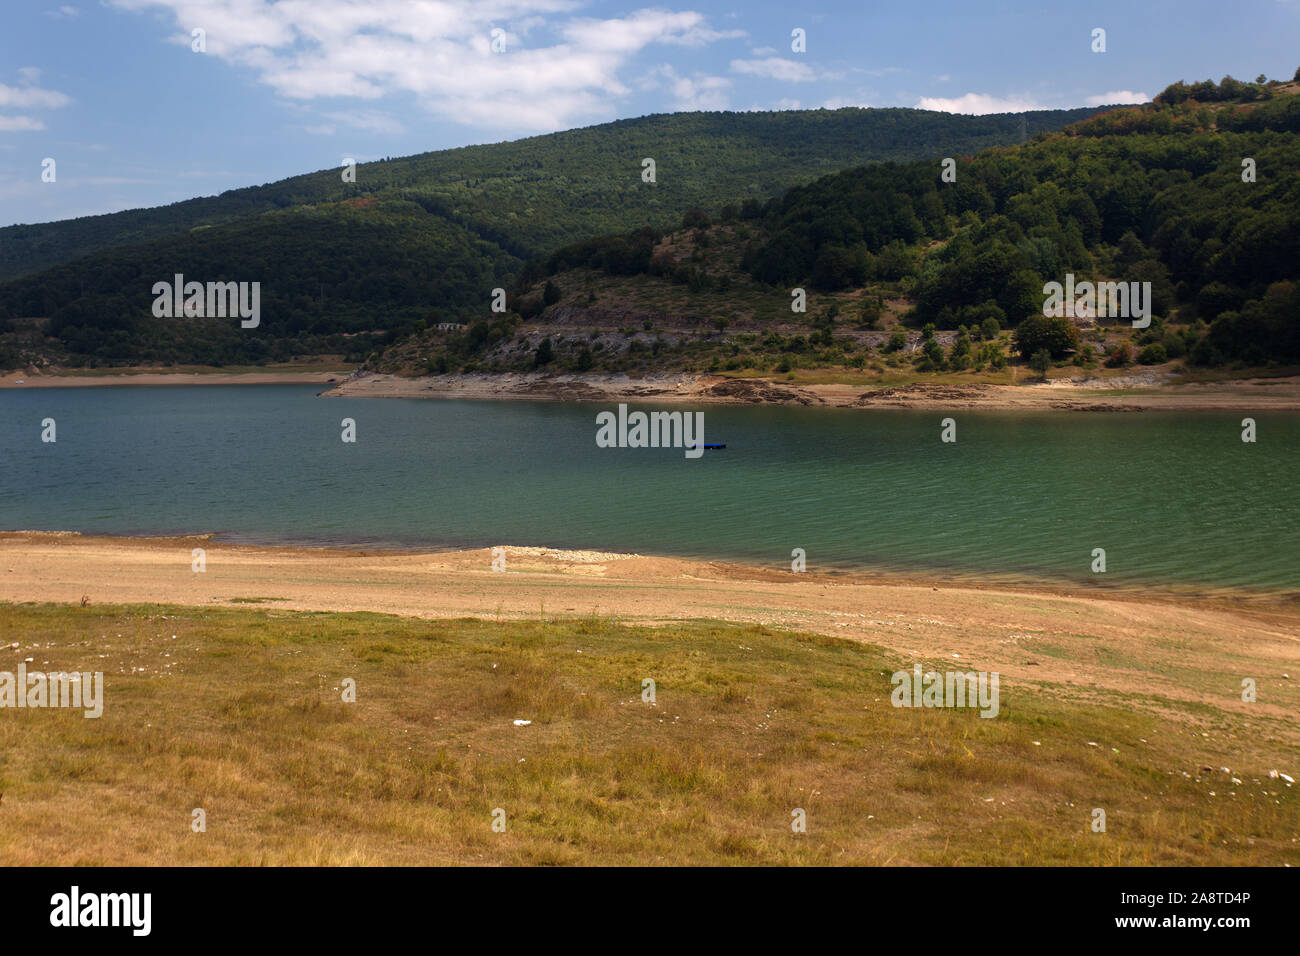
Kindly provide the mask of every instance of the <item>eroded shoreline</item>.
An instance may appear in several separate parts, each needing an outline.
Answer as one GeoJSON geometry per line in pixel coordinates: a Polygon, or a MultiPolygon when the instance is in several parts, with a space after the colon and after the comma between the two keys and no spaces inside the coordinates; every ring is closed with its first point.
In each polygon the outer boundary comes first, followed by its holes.
{"type": "Polygon", "coordinates": [[[1078,382],[1059,380],[1035,385],[1006,385],[982,383],[915,383],[881,387],[836,383],[799,383],[767,379],[667,373],[635,378],[624,375],[594,375],[527,373],[449,375],[412,378],[364,372],[350,377],[322,393],[327,397],[365,397],[650,403],[774,405],[839,408],[982,409],[1135,412],[1149,410],[1275,412],[1300,412],[1300,377],[1246,379],[1215,383],[1153,384],[1153,377],[1099,378],[1078,382]]]}
{"type": "Polygon", "coordinates": [[[1300,376],[1179,384],[1150,372],[1137,372],[1123,376],[1060,379],[1032,384],[921,382],[887,385],[794,382],[767,378],[734,378],[717,375],[667,372],[634,377],[623,374],[479,373],[408,377],[384,373],[331,371],[206,373],[137,370],[104,375],[8,373],[0,377],[0,389],[17,390],[27,388],[255,385],[321,385],[323,397],[455,399],[481,401],[524,401],[677,404],[726,404],[881,409],[888,408],[950,410],[968,409],[1141,412],[1149,410],[1271,412],[1300,412],[1300,376]]]}
{"type": "Polygon", "coordinates": [[[1300,606],[1281,597],[1238,599],[1228,590],[1192,602],[1135,591],[1095,593],[1058,586],[1021,587],[920,575],[798,574],[725,562],[504,545],[505,571],[493,571],[493,548],[436,553],[231,545],[208,538],[106,538],[66,533],[0,532],[0,601],[127,605],[154,604],[320,611],[365,611],[413,617],[509,620],[595,617],[631,624],[716,620],[865,641],[917,660],[943,660],[1024,680],[1229,706],[1244,673],[1271,688],[1257,703],[1239,705],[1283,719],[1300,709],[1300,606]],[[205,571],[196,573],[192,564],[194,547],[205,549],[205,571]]]}

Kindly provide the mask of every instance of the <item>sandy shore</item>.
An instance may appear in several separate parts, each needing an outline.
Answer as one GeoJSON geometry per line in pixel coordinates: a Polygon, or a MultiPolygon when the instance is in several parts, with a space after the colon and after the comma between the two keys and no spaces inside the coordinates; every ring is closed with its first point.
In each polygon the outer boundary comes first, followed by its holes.
{"type": "Polygon", "coordinates": [[[1078,410],[1082,411],[1217,410],[1251,412],[1300,411],[1300,377],[1247,379],[1216,383],[1170,384],[1149,371],[1124,376],[1024,385],[922,383],[885,387],[838,384],[800,384],[764,379],[736,379],[719,376],[666,373],[636,379],[625,375],[524,373],[449,375],[412,378],[372,373],[351,376],[323,394],[327,396],[365,397],[612,402],[762,404],[857,408],[907,408],[944,410],[973,408],[1078,410]]]}
{"type": "Polygon", "coordinates": [[[0,602],[44,601],[93,604],[164,603],[199,606],[338,611],[370,611],[431,618],[609,617],[628,624],[711,618],[862,640],[911,656],[1002,673],[1006,678],[1197,702],[1291,720],[1300,709],[1300,604],[1228,595],[1189,601],[1140,593],[1110,593],[934,580],[789,572],[715,562],[527,547],[506,547],[506,571],[493,572],[491,549],[441,553],[416,553],[233,546],[203,538],[125,539],[15,531],[0,534],[0,602]],[[1238,701],[1243,675],[1268,688],[1253,705],[1238,701]],[[206,549],[206,572],[190,569],[194,547],[206,549]]]}
{"type": "Polygon", "coordinates": [[[33,375],[21,372],[11,372],[0,376],[0,389],[72,387],[232,385],[305,384],[328,384],[340,381],[347,376],[346,371],[261,372],[249,373],[193,372],[189,373],[140,371],[130,371],[92,375],[75,374],[33,375]]]}
{"type": "Polygon", "coordinates": [[[608,403],[793,405],[815,407],[957,410],[973,408],[1140,412],[1146,410],[1239,411],[1244,414],[1300,411],[1300,377],[1256,378],[1210,383],[1179,384],[1167,374],[1144,369],[1123,374],[1014,385],[979,383],[919,383],[889,386],[873,386],[838,383],[798,384],[782,380],[665,372],[636,378],[623,374],[474,373],[413,378],[381,373],[351,373],[339,370],[243,372],[166,372],[154,370],[128,370],[102,374],[36,374],[12,372],[0,376],[0,389],[68,387],[303,384],[329,386],[323,396],[492,400],[581,401],[608,403]]]}

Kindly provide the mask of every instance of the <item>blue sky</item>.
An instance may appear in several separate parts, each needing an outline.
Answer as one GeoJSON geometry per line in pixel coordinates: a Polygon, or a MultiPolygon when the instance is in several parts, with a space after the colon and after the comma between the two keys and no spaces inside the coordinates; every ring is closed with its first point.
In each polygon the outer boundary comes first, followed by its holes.
{"type": "Polygon", "coordinates": [[[492,142],[657,112],[871,106],[899,106],[981,112],[1142,101],[1176,79],[1290,77],[1300,63],[1300,0],[1025,2],[975,3],[934,0],[774,3],[686,0],[651,5],[563,0],[0,0],[0,225],[44,221],[162,204],[338,165],[345,156],[363,161],[473,143],[492,142]],[[1091,52],[1092,29],[1106,29],[1106,53],[1091,52]],[[42,160],[56,161],[55,182],[42,182],[42,160]],[[806,32],[806,52],[792,52],[791,32],[806,32]],[[205,53],[192,51],[195,28],[204,29],[205,53]],[[492,51],[492,31],[503,31],[504,52],[492,51]]]}

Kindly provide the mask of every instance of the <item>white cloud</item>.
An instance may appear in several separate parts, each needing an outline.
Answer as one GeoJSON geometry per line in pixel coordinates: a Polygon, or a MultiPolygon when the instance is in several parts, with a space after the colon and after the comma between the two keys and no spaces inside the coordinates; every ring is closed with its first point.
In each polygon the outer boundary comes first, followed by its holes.
{"type": "MultiPolygon", "coordinates": [[[[575,17],[578,0],[278,0],[109,0],[115,7],[131,10],[163,8],[175,15],[178,43],[189,44],[192,27],[205,28],[208,54],[251,70],[280,96],[305,102],[339,96],[374,101],[395,94],[413,94],[422,107],[436,116],[483,128],[549,131],[615,115],[615,99],[630,92],[621,75],[631,59],[653,45],[701,46],[724,38],[744,36],[744,31],[715,31],[700,12],[643,9],[613,18],[575,17]],[[491,47],[491,30],[506,30],[506,53],[494,53],[491,47]]],[[[676,95],[694,103],[717,102],[722,89],[716,78],[691,78],[676,95]]],[[[313,131],[325,132],[333,123],[320,123],[313,131]]]]}
{"type": "Polygon", "coordinates": [[[994,113],[1019,112],[1046,108],[1028,96],[1017,96],[1002,98],[976,93],[968,93],[960,97],[947,98],[922,97],[917,104],[917,108],[944,112],[979,115],[994,113]]]}
{"type": "Polygon", "coordinates": [[[386,114],[374,111],[349,112],[345,111],[332,111],[323,114],[324,118],[338,124],[378,133],[389,134],[395,134],[406,132],[403,124],[386,114]]]}
{"type": "Polygon", "coordinates": [[[695,12],[675,13],[658,9],[642,9],[623,18],[610,20],[576,19],[565,25],[563,33],[572,44],[592,50],[612,50],[633,53],[652,42],[669,43],[691,46],[699,46],[721,39],[745,36],[744,31],[713,31],[706,26],[702,15],[695,12]]]}
{"type": "Polygon", "coordinates": [[[772,47],[768,47],[763,47],[755,48],[750,51],[753,56],[768,56],[776,53],[776,49],[772,47]]]}
{"type": "Polygon", "coordinates": [[[150,179],[114,176],[104,176],[100,177],[90,177],[80,178],[75,181],[77,184],[102,185],[145,184],[158,184],[163,181],[156,179],[150,179]]]}
{"type": "Polygon", "coordinates": [[[78,16],[80,11],[75,7],[68,5],[60,5],[57,9],[45,11],[46,15],[56,18],[63,19],[70,18],[78,16]]]}
{"type": "Polygon", "coordinates": [[[11,87],[0,83],[0,108],[37,109],[41,108],[52,109],[64,106],[71,102],[70,98],[63,93],[31,86],[19,87],[11,87]]]}
{"type": "Polygon", "coordinates": [[[1149,102],[1150,98],[1145,93],[1126,90],[1120,90],[1087,97],[1085,103],[1089,106],[1096,106],[1121,104],[1125,105],[1138,104],[1149,102]]]}
{"type": "Polygon", "coordinates": [[[731,61],[730,68],[734,72],[790,82],[808,82],[816,79],[816,73],[807,65],[790,59],[775,56],[758,59],[735,59],[731,61]]]}
{"type": "Polygon", "coordinates": [[[23,115],[11,116],[0,115],[0,132],[21,131],[36,131],[45,129],[44,123],[37,119],[23,115]]]}
{"type": "Polygon", "coordinates": [[[850,72],[864,74],[871,77],[876,78],[903,72],[901,67],[890,66],[888,67],[868,69],[864,68],[852,68],[850,72]]]}
{"type": "Polygon", "coordinates": [[[679,75],[671,65],[665,64],[652,71],[651,81],[662,78],[663,83],[658,85],[666,86],[673,93],[675,109],[686,111],[715,111],[728,109],[729,103],[729,93],[732,83],[727,78],[698,73],[688,77],[679,75]]]}
{"type": "Polygon", "coordinates": [[[826,109],[833,110],[848,107],[868,108],[871,104],[862,96],[840,96],[829,98],[822,103],[822,107],[826,109]]]}
{"type": "MultiPolygon", "coordinates": [[[[0,83],[0,110],[24,110],[57,109],[70,103],[71,99],[63,93],[30,85],[14,87],[0,83]]],[[[0,115],[0,132],[37,131],[47,128],[42,120],[31,115],[0,115]]],[[[29,84],[39,78],[39,70],[31,66],[18,69],[24,83],[29,84]]]]}

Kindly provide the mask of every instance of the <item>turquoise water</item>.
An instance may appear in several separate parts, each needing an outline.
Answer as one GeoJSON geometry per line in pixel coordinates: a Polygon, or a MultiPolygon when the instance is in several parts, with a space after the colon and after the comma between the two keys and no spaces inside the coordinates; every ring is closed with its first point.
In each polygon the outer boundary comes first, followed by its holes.
{"type": "Polygon", "coordinates": [[[315,398],[315,386],[9,390],[0,392],[0,530],[34,529],[146,535],[213,532],[236,541],[436,548],[528,544],[741,560],[789,569],[792,548],[804,548],[810,570],[834,567],[1018,575],[1120,584],[1165,583],[1295,590],[1300,574],[1294,503],[1300,469],[1300,416],[1258,413],[1258,443],[1240,441],[1240,413],[933,412],[705,406],[705,440],[730,446],[689,461],[679,449],[603,449],[595,446],[596,414],[610,405],[315,398]],[[957,419],[957,443],[940,443],[940,418],[957,419]],[[356,419],[357,443],[340,441],[340,419],[356,419]],[[1092,549],[1106,549],[1107,574],[1091,574],[1092,549]],[[57,420],[57,443],[40,442],[43,418],[57,420]]]}

